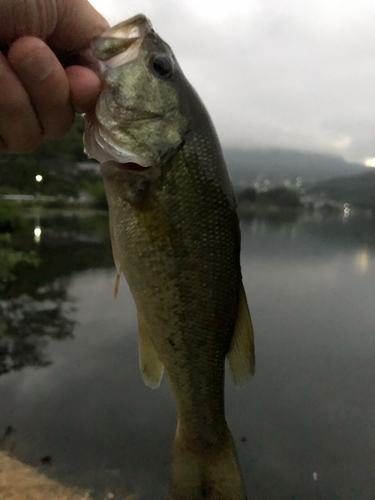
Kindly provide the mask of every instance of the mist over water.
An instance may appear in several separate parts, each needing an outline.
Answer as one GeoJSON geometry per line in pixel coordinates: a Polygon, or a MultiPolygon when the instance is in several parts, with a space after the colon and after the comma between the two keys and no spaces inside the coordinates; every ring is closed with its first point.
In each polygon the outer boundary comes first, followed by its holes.
{"type": "MultiPolygon", "coordinates": [[[[373,498],[375,451],[374,419],[375,351],[373,299],[375,295],[375,223],[371,218],[354,214],[348,217],[307,215],[289,218],[254,218],[242,221],[242,269],[256,336],[257,373],[248,387],[237,389],[227,377],[226,390],[227,416],[236,444],[248,495],[253,500],[345,500],[373,498]]],[[[9,339],[0,336],[0,366],[8,367],[0,377],[0,434],[10,425],[13,431],[2,442],[16,457],[39,467],[41,457],[50,456],[52,464],[44,469],[50,475],[68,484],[93,489],[94,498],[101,498],[110,491],[122,499],[128,493],[139,492],[142,499],[165,498],[168,486],[171,446],[174,437],[176,417],[172,395],[167,380],[154,392],[144,385],[139,372],[136,310],[126,282],[122,279],[118,300],[112,300],[115,276],[105,218],[47,218],[42,216],[39,222],[42,232],[38,251],[44,262],[38,270],[28,270],[0,300],[1,321],[17,326],[19,334],[9,351],[9,339]],[[37,324],[38,312],[54,310],[52,330],[47,316],[37,324]],[[13,366],[9,358],[17,356],[17,364],[13,366]]]]}

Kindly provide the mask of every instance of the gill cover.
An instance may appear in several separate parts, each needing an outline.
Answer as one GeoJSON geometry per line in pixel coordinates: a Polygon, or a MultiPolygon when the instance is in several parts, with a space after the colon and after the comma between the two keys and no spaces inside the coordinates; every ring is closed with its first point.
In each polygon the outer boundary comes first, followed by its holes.
{"type": "Polygon", "coordinates": [[[171,50],[154,32],[148,19],[141,14],[108,30],[92,43],[92,53],[99,62],[97,66],[103,87],[94,112],[86,114],[86,127],[84,137],[84,142],[86,153],[100,162],[114,161],[121,164],[132,162],[144,167],[150,167],[158,165],[162,159],[179,147],[188,128],[188,120],[181,114],[178,89],[181,71],[171,50]]]}

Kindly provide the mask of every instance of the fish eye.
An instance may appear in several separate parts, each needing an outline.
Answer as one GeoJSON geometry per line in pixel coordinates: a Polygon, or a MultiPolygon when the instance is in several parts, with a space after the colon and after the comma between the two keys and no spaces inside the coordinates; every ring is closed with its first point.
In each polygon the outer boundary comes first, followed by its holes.
{"type": "Polygon", "coordinates": [[[172,61],[165,55],[154,55],[150,60],[150,65],[153,72],[156,76],[165,79],[171,78],[173,72],[173,68],[172,61]]]}

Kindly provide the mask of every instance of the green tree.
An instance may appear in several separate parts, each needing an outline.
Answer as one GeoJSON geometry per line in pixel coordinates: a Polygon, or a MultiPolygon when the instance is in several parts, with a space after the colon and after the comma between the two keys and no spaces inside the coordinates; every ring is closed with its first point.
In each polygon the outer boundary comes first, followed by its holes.
{"type": "Polygon", "coordinates": [[[344,203],[350,203],[350,204],[363,209],[370,209],[375,211],[375,173],[374,169],[367,169],[364,173],[355,176],[341,177],[334,178],[323,182],[318,183],[310,189],[310,193],[323,193],[327,198],[344,203]]]}
{"type": "Polygon", "coordinates": [[[282,187],[277,187],[258,195],[258,201],[265,205],[273,205],[285,208],[298,208],[302,206],[299,195],[296,191],[282,187]]]}
{"type": "Polygon", "coordinates": [[[58,141],[47,141],[38,149],[34,152],[26,155],[14,155],[0,154],[0,191],[5,192],[18,192],[28,194],[34,194],[38,191],[46,195],[57,195],[76,196],[82,187],[83,183],[93,178],[91,173],[81,171],[76,163],[82,161],[89,161],[84,153],[82,139],[84,128],[84,121],[81,115],[77,115],[75,123],[70,132],[62,139],[58,141]],[[36,174],[43,175],[43,182],[38,186],[35,179],[36,174]]]}
{"type": "Polygon", "coordinates": [[[257,198],[257,194],[256,190],[252,187],[248,187],[238,193],[237,198],[239,202],[249,202],[253,203],[256,202],[257,198]]]}

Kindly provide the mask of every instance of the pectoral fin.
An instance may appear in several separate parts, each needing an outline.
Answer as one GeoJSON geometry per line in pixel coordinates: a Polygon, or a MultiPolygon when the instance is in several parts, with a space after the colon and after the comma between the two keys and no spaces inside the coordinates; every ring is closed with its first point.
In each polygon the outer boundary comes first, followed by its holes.
{"type": "Polygon", "coordinates": [[[109,212],[109,221],[110,235],[112,248],[112,252],[115,265],[117,271],[116,284],[115,283],[114,298],[116,299],[118,294],[119,284],[120,280],[121,268],[117,253],[114,235],[112,222],[111,221],[111,215],[109,212]]]}
{"type": "Polygon", "coordinates": [[[239,295],[239,307],[235,330],[230,349],[227,357],[229,368],[232,378],[236,385],[242,386],[254,373],[255,369],[255,362],[254,339],[252,323],[243,284],[241,283],[239,295]]]}
{"type": "Polygon", "coordinates": [[[148,333],[148,327],[138,310],[139,345],[139,362],[141,374],[144,381],[147,386],[153,389],[159,388],[164,372],[164,366],[160,361],[157,353],[148,333]]]}

